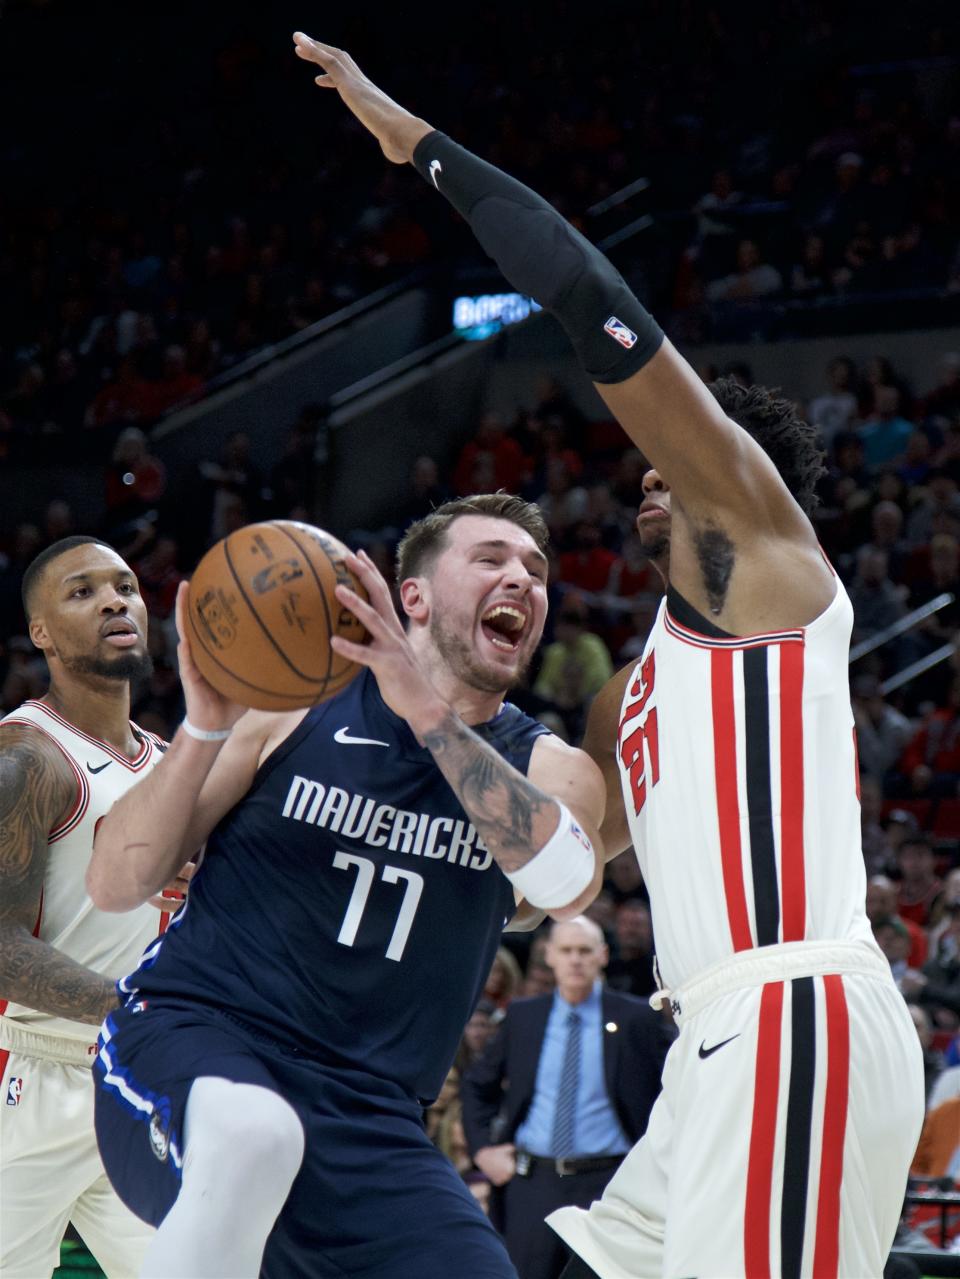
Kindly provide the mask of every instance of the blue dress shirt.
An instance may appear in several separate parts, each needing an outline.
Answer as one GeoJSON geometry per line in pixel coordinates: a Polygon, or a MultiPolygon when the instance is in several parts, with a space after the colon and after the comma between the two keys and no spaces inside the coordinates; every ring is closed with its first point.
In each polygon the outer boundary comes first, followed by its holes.
{"type": "Polygon", "coordinates": [[[575,1153],[583,1157],[625,1153],[630,1147],[607,1093],[604,1073],[603,1035],[617,1031],[606,1031],[603,1024],[600,980],[582,1004],[572,1005],[555,992],[545,1031],[538,1065],[533,1097],[527,1113],[514,1138],[517,1147],[543,1157],[555,1158],[551,1146],[556,1102],[567,1036],[566,1017],[574,1009],[582,1018],[581,1057],[576,1112],[575,1153]]]}

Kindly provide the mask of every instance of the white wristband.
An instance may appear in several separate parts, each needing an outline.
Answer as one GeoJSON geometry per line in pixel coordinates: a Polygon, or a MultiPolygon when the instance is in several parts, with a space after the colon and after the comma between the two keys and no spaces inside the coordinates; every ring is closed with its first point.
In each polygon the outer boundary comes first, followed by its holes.
{"type": "Polygon", "coordinates": [[[184,718],[182,725],[183,730],[195,740],[207,742],[218,742],[226,740],[232,734],[232,728],[216,730],[203,730],[190,723],[189,719],[184,718]]]}
{"type": "Polygon", "coordinates": [[[507,878],[526,900],[536,907],[547,910],[563,907],[575,900],[589,886],[595,871],[595,853],[591,842],[565,805],[557,801],[560,812],[560,820],[556,831],[530,862],[517,871],[507,874],[507,878]]]}

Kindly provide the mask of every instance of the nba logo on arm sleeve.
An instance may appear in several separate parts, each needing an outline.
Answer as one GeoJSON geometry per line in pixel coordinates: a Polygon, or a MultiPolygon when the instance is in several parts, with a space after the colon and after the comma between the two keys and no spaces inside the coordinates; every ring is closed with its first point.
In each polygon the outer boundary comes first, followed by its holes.
{"type": "Polygon", "coordinates": [[[637,343],[637,335],[625,324],[615,316],[610,316],[604,324],[604,331],[615,340],[628,350],[637,343]]]}

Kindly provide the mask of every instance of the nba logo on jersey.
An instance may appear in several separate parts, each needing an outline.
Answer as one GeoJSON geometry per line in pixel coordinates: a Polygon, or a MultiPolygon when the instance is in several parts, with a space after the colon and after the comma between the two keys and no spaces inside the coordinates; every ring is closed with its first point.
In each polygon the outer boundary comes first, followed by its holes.
{"type": "Polygon", "coordinates": [[[637,341],[637,335],[627,326],[615,316],[610,316],[604,325],[604,331],[627,349],[633,348],[637,341]]]}
{"type": "Polygon", "coordinates": [[[7,1088],[6,1103],[9,1106],[15,1106],[19,1105],[22,1094],[23,1082],[22,1077],[11,1077],[8,1082],[7,1088]]]}

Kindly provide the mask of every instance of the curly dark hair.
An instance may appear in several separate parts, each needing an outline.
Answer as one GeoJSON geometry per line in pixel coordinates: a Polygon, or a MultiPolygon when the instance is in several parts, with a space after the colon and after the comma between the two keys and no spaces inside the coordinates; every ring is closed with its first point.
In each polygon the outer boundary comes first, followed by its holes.
{"type": "Polygon", "coordinates": [[[799,416],[794,403],[759,385],[745,387],[730,377],[722,377],[709,384],[708,388],[728,417],[746,430],[768,455],[794,498],[808,517],[820,503],[815,488],[826,471],[817,429],[799,416]]]}

